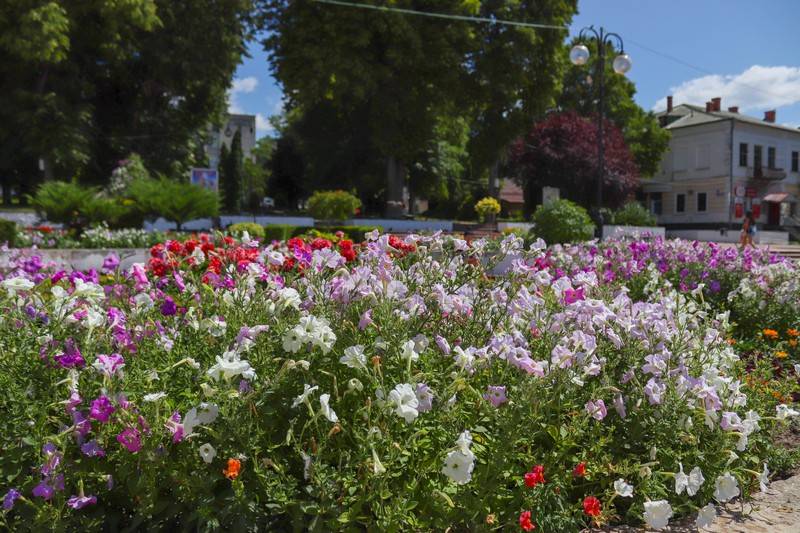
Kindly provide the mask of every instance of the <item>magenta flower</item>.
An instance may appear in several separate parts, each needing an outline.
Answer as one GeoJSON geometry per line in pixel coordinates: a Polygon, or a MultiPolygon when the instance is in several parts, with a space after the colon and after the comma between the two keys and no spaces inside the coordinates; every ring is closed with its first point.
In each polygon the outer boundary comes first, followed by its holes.
{"type": "Polygon", "coordinates": [[[115,409],[110,400],[107,396],[103,395],[94,400],[91,405],[90,412],[90,418],[105,423],[109,421],[110,416],[114,413],[115,409]]]}
{"type": "Polygon", "coordinates": [[[483,396],[486,400],[490,402],[496,408],[503,404],[507,402],[506,390],[506,386],[493,386],[489,385],[491,386],[487,386],[487,392],[483,396]]]}
{"type": "Polygon", "coordinates": [[[125,447],[130,453],[135,453],[141,450],[141,438],[138,430],[129,426],[117,436],[117,441],[125,447]]]}
{"type": "Polygon", "coordinates": [[[116,375],[122,376],[122,370],[125,365],[124,359],[119,353],[114,353],[109,355],[103,354],[99,354],[96,361],[93,366],[97,371],[110,378],[116,375]]]}
{"type": "Polygon", "coordinates": [[[96,504],[97,500],[96,496],[76,496],[74,495],[68,499],[67,504],[70,507],[77,510],[85,507],[89,505],[96,504]]]}
{"type": "Polygon", "coordinates": [[[101,270],[104,273],[108,273],[112,272],[117,269],[120,264],[120,259],[116,254],[112,252],[104,258],[103,264],[101,270]]]}
{"type": "Polygon", "coordinates": [[[21,493],[17,489],[11,488],[6,494],[3,499],[3,509],[7,511],[11,510],[18,499],[22,497],[21,493]]]}

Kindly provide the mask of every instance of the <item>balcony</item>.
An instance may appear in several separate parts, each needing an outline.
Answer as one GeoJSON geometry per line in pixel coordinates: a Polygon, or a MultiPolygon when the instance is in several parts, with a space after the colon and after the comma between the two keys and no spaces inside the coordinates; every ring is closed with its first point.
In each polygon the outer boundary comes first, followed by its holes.
{"type": "Polygon", "coordinates": [[[747,167],[747,178],[752,179],[774,181],[781,180],[787,177],[787,172],[783,169],[771,168],[760,166],[754,167],[747,167]]]}

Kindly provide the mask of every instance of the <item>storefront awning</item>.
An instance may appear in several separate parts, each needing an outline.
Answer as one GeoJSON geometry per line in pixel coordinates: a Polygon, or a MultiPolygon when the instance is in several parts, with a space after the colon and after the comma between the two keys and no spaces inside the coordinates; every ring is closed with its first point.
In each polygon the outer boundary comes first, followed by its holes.
{"type": "Polygon", "coordinates": [[[763,201],[767,202],[780,203],[785,201],[789,197],[789,193],[782,192],[780,193],[771,193],[764,196],[763,201]]]}

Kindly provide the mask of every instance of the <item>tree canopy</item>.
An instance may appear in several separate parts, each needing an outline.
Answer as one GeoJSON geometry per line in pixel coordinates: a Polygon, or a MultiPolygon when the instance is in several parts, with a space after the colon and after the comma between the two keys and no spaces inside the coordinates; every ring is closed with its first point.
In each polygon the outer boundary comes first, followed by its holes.
{"type": "MultiPolygon", "coordinates": [[[[582,205],[595,207],[595,193],[598,173],[598,160],[597,125],[594,117],[585,118],[573,111],[553,113],[534,125],[529,132],[514,143],[511,150],[510,167],[515,178],[521,185],[525,193],[526,210],[529,214],[536,204],[536,195],[543,186],[558,187],[565,197],[582,205]]],[[[610,120],[604,123],[605,165],[603,191],[603,206],[616,207],[622,204],[637,187],[639,174],[632,154],[625,143],[622,133],[610,120]]]]}
{"type": "Polygon", "coordinates": [[[121,3],[98,0],[63,0],[57,1],[20,0],[0,3],[0,91],[3,95],[0,116],[0,175],[6,185],[11,177],[23,184],[38,174],[37,162],[45,160],[45,174],[99,184],[108,178],[117,161],[130,152],[140,153],[151,171],[173,174],[192,158],[198,133],[225,110],[225,93],[242,54],[249,25],[251,2],[246,0],[176,2],[169,0],[127,0],[121,3]]]}

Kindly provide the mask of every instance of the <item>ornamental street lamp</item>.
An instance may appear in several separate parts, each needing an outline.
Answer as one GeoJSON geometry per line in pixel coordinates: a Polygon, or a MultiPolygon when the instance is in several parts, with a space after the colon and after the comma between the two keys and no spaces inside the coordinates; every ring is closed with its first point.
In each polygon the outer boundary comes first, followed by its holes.
{"type": "Polygon", "coordinates": [[[604,81],[604,70],[606,58],[606,49],[608,45],[614,46],[615,40],[620,52],[614,59],[612,66],[615,73],[624,75],[632,68],[632,60],[624,51],[624,46],[621,37],[615,33],[607,33],[601,26],[598,31],[592,25],[581,30],[578,36],[579,43],[570,50],[570,59],[573,64],[580,66],[587,64],[590,56],[589,48],[581,42],[596,41],[598,52],[597,70],[598,90],[598,173],[596,187],[596,195],[598,230],[600,232],[603,224],[602,207],[602,192],[604,177],[604,169],[605,161],[603,127],[605,110],[604,105],[605,92],[604,81]]]}

